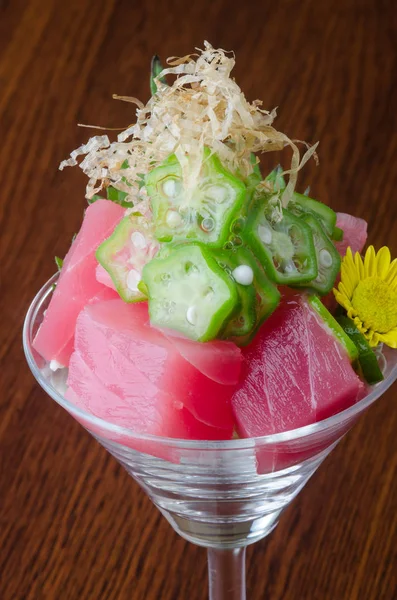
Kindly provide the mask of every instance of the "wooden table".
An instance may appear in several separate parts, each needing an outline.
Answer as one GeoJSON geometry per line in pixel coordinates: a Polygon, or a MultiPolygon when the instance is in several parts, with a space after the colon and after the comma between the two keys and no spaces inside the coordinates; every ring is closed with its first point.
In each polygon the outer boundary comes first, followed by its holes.
{"type": "MultiPolygon", "coordinates": [[[[92,133],[75,127],[78,122],[124,127],[134,119],[131,106],[111,100],[112,92],[148,98],[149,59],[156,51],[164,57],[188,53],[208,39],[215,45],[236,50],[236,77],[249,99],[262,98],[266,108],[279,107],[278,127],[294,138],[320,142],[320,169],[310,163],[300,178],[302,190],[310,180],[313,194],[339,210],[346,210],[370,220],[370,241],[379,246],[386,243],[397,256],[397,156],[396,13],[394,0],[280,0],[276,2],[240,2],[235,8],[225,0],[208,2],[109,0],[1,0],[0,9],[1,316],[0,475],[0,600],[200,600],[206,597],[206,552],[181,540],[117,463],[76,423],[39,389],[25,364],[21,344],[21,322],[34,293],[54,271],[53,255],[64,255],[83,215],[85,178],[78,169],[57,172],[58,163],[92,133]]],[[[395,386],[373,407],[333,453],[285,513],[275,533],[248,551],[248,592],[251,599],[282,600],[392,600],[397,598],[397,407],[395,386]]]]}

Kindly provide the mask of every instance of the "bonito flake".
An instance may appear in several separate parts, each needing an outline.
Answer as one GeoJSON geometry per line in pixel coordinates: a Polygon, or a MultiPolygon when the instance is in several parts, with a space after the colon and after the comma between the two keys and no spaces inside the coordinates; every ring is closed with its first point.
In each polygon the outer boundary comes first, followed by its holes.
{"type": "Polygon", "coordinates": [[[221,49],[215,49],[206,41],[203,49],[197,54],[167,60],[168,67],[164,69],[156,80],[157,90],[145,106],[135,98],[115,96],[116,98],[129,101],[137,105],[135,122],[119,134],[116,142],[111,143],[107,135],[95,136],[71,153],[71,157],[60,164],[60,169],[78,164],[89,179],[86,190],[86,198],[90,198],[104,187],[110,185],[128,194],[126,200],[135,204],[146,200],[142,196],[142,177],[174,152],[181,165],[185,190],[194,189],[204,158],[204,147],[208,147],[217,154],[227,169],[244,177],[252,173],[251,153],[261,153],[282,150],[286,145],[292,148],[291,167],[283,173],[289,174],[289,181],[281,202],[286,206],[294,190],[298,171],[315,152],[317,144],[307,149],[302,159],[296,142],[274,128],[272,124],[276,115],[276,110],[269,111],[262,109],[261,101],[248,102],[238,85],[230,75],[235,63],[234,55],[221,49]],[[160,80],[168,75],[176,77],[169,86],[160,80]],[[79,164],[77,158],[84,155],[84,159],[79,164]]]}

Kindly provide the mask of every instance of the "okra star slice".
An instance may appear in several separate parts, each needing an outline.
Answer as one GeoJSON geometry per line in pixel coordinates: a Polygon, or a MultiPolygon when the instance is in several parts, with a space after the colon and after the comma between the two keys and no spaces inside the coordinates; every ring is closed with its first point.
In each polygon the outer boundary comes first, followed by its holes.
{"type": "Polygon", "coordinates": [[[154,219],[156,236],[159,240],[164,242],[171,241],[176,232],[180,230],[183,224],[183,218],[180,208],[183,202],[182,170],[178,161],[175,155],[170,155],[163,163],[151,171],[145,178],[145,184],[146,190],[149,196],[154,219]]]}
{"type": "Polygon", "coordinates": [[[319,220],[314,216],[307,214],[301,218],[310,226],[312,231],[317,260],[318,270],[318,274],[316,278],[311,281],[307,285],[321,295],[325,295],[329,293],[333,287],[336,278],[339,272],[341,263],[341,257],[333,244],[326,234],[319,220]]]}
{"type": "Polygon", "coordinates": [[[232,267],[231,275],[234,279],[241,299],[241,309],[228,323],[223,332],[223,337],[233,340],[236,344],[243,346],[249,344],[262,323],[278,306],[280,299],[280,294],[276,287],[268,280],[262,268],[248,248],[242,246],[236,249],[223,252],[224,261],[232,267]],[[247,324],[246,328],[240,325],[247,324]]]}
{"type": "Polygon", "coordinates": [[[292,199],[287,206],[289,211],[298,216],[308,214],[312,214],[318,219],[319,219],[325,230],[328,235],[332,237],[336,225],[337,215],[332,209],[323,203],[301,194],[294,192],[292,199]]]}
{"type": "Polygon", "coordinates": [[[271,280],[279,284],[289,285],[309,282],[317,277],[318,273],[316,254],[311,229],[304,221],[285,209],[282,210],[282,220],[275,222],[266,217],[266,201],[261,200],[255,207],[248,221],[242,236],[264,268],[266,273],[271,280]]]}
{"type": "Polygon", "coordinates": [[[186,243],[171,248],[167,257],[154,259],[144,267],[142,279],[148,289],[150,321],[155,326],[175,330],[196,341],[208,341],[216,338],[225,323],[238,308],[238,296],[235,284],[227,273],[219,266],[210,249],[200,243],[186,243]]]}
{"type": "Polygon", "coordinates": [[[117,226],[111,236],[100,245],[96,252],[97,260],[109,274],[121,298],[126,302],[137,302],[145,300],[146,296],[140,290],[138,286],[141,280],[143,266],[153,258],[159,249],[159,245],[153,234],[153,228],[144,217],[131,214],[123,218],[117,226]]]}
{"type": "Polygon", "coordinates": [[[241,180],[235,177],[223,167],[218,157],[205,148],[201,172],[196,187],[187,194],[184,188],[181,167],[176,157],[172,155],[161,165],[152,170],[146,177],[146,189],[150,199],[155,225],[156,237],[161,241],[194,240],[201,241],[213,247],[222,247],[228,237],[232,220],[242,207],[246,193],[246,186],[241,180]]]}

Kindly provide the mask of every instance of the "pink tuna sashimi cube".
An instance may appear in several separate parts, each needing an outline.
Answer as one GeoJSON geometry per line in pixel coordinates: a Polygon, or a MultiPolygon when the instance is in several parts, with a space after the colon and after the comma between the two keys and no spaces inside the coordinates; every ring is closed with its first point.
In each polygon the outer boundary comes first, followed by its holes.
{"type": "Polygon", "coordinates": [[[232,342],[217,340],[205,343],[199,343],[180,336],[173,336],[167,333],[166,337],[177,349],[182,356],[202,373],[206,375],[209,379],[224,385],[235,385],[239,380],[242,358],[241,350],[232,342]]]}
{"type": "MultiPolygon", "coordinates": [[[[344,231],[344,236],[342,241],[338,242],[335,241],[334,244],[341,256],[345,256],[347,248],[350,246],[352,249],[353,255],[356,251],[361,253],[365,245],[367,238],[367,222],[364,220],[345,213],[337,213],[337,226],[344,231]]],[[[337,303],[332,291],[321,299],[322,301],[330,312],[334,312],[337,307],[337,303]]],[[[340,280],[340,274],[338,274],[334,286],[336,289],[340,280]]]]}
{"type": "Polygon", "coordinates": [[[244,358],[242,382],[232,399],[232,404],[238,426],[238,432],[244,437],[255,437],[295,428],[315,420],[315,407],[312,396],[308,391],[310,387],[308,367],[308,354],[305,324],[299,304],[294,301],[288,301],[281,304],[273,316],[266,321],[253,342],[244,352],[244,358]]]}
{"type": "Polygon", "coordinates": [[[230,401],[235,386],[222,385],[210,379],[182,357],[174,345],[159,331],[150,327],[147,303],[127,304],[118,299],[86,307],[78,317],[76,329],[75,346],[85,361],[105,386],[123,395],[128,394],[131,388],[135,391],[141,386],[141,394],[146,394],[146,386],[150,389],[154,386],[173,399],[176,406],[186,408],[199,420],[212,427],[222,429],[219,439],[231,437],[234,424],[230,401]],[[136,379],[139,373],[143,377],[136,379]]]}
{"type": "MultiPolygon", "coordinates": [[[[183,407],[178,408],[170,397],[153,386],[146,384],[144,397],[141,394],[143,385],[138,385],[129,389],[128,393],[121,394],[105,386],[84,361],[79,352],[75,350],[70,360],[68,382],[68,388],[65,394],[66,399],[83,410],[110,423],[126,428],[138,434],[142,434],[184,439],[212,440],[217,439],[223,432],[202,423],[196,419],[183,407]]],[[[136,438],[131,435],[109,432],[106,428],[99,425],[90,423],[88,419],[78,415],[74,415],[82,424],[93,432],[110,440],[173,462],[177,462],[173,451],[155,442],[136,438]]],[[[142,383],[142,375],[136,374],[137,381],[142,383]]]]}
{"type": "Polygon", "coordinates": [[[334,243],[339,253],[344,256],[348,247],[351,247],[353,254],[357,252],[361,253],[365,245],[367,238],[367,223],[364,219],[358,218],[348,214],[342,213],[337,213],[337,226],[344,231],[344,236],[342,241],[334,243]]]}
{"type": "Polygon", "coordinates": [[[240,435],[244,437],[259,436],[290,430],[321,420],[346,408],[355,402],[364,386],[354,371],[347,356],[337,340],[312,310],[303,296],[298,296],[284,301],[271,317],[264,324],[253,343],[245,352],[244,376],[242,384],[232,397],[232,404],[240,435]]]}
{"type": "MultiPolygon", "coordinates": [[[[73,299],[68,303],[62,304],[59,300],[51,305],[52,306],[49,323],[57,323],[56,332],[57,339],[65,340],[65,344],[57,355],[60,358],[50,359],[59,362],[61,357],[65,362],[60,364],[64,366],[67,358],[67,364],[74,349],[74,328],[72,336],[70,336],[71,326],[71,320],[75,324],[78,314],[81,309],[80,304],[73,299]]],[[[118,294],[109,288],[102,287],[97,294],[88,300],[87,304],[94,304],[98,302],[119,298],[118,294]]],[[[35,339],[34,346],[43,356],[43,353],[37,348],[46,342],[46,335],[51,335],[45,330],[50,327],[47,325],[43,332],[40,329],[35,339]]]]}
{"type": "Polygon", "coordinates": [[[73,347],[73,340],[76,321],[78,314],[87,303],[96,296],[103,294],[105,287],[96,280],[97,261],[95,257],[95,252],[100,243],[106,239],[123,216],[125,211],[122,207],[108,200],[99,200],[87,208],[81,229],[66,256],[58,281],[57,285],[41,326],[36,336],[33,344],[36,350],[48,361],[55,360],[62,365],[67,366],[73,347]]]}
{"type": "Polygon", "coordinates": [[[365,385],[355,372],[345,349],[335,337],[328,327],[311,307],[307,301],[302,296],[301,303],[306,323],[309,362],[308,366],[313,397],[316,404],[316,421],[321,421],[346,409],[363,397],[365,390],[365,385]]]}

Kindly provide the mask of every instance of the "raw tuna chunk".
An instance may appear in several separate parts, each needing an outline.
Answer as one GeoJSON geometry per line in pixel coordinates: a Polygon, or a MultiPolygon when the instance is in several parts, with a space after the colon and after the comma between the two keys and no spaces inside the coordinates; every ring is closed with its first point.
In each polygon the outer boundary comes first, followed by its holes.
{"type": "MultiPolygon", "coordinates": [[[[364,220],[345,213],[337,213],[337,226],[344,230],[344,237],[342,241],[333,243],[342,257],[346,254],[346,250],[350,246],[352,249],[353,254],[357,251],[361,253],[365,245],[367,238],[367,222],[364,220]]],[[[332,291],[321,299],[331,313],[337,309],[337,303],[332,291]]],[[[340,275],[338,275],[335,282],[334,287],[336,288],[340,280],[340,275]]]]}
{"type": "Polygon", "coordinates": [[[253,343],[245,350],[242,382],[232,399],[232,404],[240,435],[244,437],[259,436],[290,430],[324,419],[346,408],[355,402],[364,386],[352,368],[349,358],[339,342],[310,306],[302,295],[285,300],[276,311],[264,324],[253,343]]]}
{"type": "Polygon", "coordinates": [[[73,339],[76,321],[78,315],[84,306],[95,298],[100,299],[115,297],[115,293],[96,280],[96,268],[98,264],[95,256],[95,252],[99,244],[109,236],[125,212],[122,207],[108,200],[99,200],[87,208],[82,226],[65,259],[57,285],[42,324],[37,334],[33,344],[36,350],[48,361],[54,360],[64,366],[68,366],[70,356],[73,349],[73,339]]]}
{"type": "Polygon", "coordinates": [[[200,439],[217,439],[221,433],[215,428],[207,426],[196,419],[182,406],[177,403],[168,395],[160,391],[147,380],[137,370],[133,371],[131,367],[128,375],[130,386],[125,383],[121,386],[105,386],[102,382],[87,365],[77,350],[71,357],[69,368],[68,388],[65,397],[77,406],[94,415],[117,425],[125,427],[139,433],[168,437],[200,439]]]}
{"type": "Polygon", "coordinates": [[[167,334],[166,336],[184,358],[193,366],[210,379],[224,385],[236,385],[239,379],[242,358],[241,351],[235,344],[231,342],[215,340],[211,342],[202,343],[198,343],[186,338],[167,334]]]}
{"type": "MultiPolygon", "coordinates": [[[[75,352],[71,361],[68,384],[78,396],[81,392],[80,374],[76,372],[75,364],[84,363],[102,387],[97,404],[89,410],[105,418],[109,416],[113,420],[119,416],[123,425],[138,431],[173,437],[190,437],[194,439],[203,439],[202,434],[209,435],[208,426],[215,430],[210,437],[204,439],[226,439],[231,437],[234,424],[230,401],[235,386],[221,384],[206,376],[183,357],[175,345],[159,331],[150,327],[147,303],[129,304],[117,299],[86,307],[81,313],[77,321],[75,340],[75,352]],[[107,390],[117,395],[129,409],[123,413],[118,402],[117,414],[106,414],[106,405],[112,405],[113,399],[102,402],[107,390]],[[189,435],[187,430],[181,435],[180,409],[188,409],[199,423],[206,425],[205,429],[191,421],[189,435]],[[154,416],[151,422],[142,408],[153,406],[154,416]],[[168,419],[158,418],[158,411],[164,411],[168,419]],[[173,417],[175,410],[179,419],[177,428],[173,417]]],[[[238,377],[240,365],[236,360],[236,353],[242,359],[238,348],[234,354],[230,350],[231,344],[225,342],[225,354],[232,356],[228,363],[223,361],[225,374],[232,368],[238,377]]],[[[211,351],[211,343],[203,344],[197,343],[196,355],[206,353],[204,363],[209,361],[207,354],[218,356],[221,347],[218,342],[211,351]]],[[[95,393],[90,401],[95,402],[95,393]]]]}
{"type": "Polygon", "coordinates": [[[344,237],[342,241],[334,243],[340,254],[344,256],[349,245],[352,249],[353,254],[357,252],[361,253],[367,240],[367,222],[364,220],[345,213],[337,213],[337,226],[344,231],[344,237]]]}

